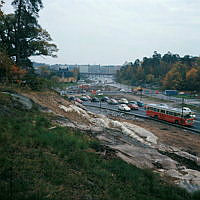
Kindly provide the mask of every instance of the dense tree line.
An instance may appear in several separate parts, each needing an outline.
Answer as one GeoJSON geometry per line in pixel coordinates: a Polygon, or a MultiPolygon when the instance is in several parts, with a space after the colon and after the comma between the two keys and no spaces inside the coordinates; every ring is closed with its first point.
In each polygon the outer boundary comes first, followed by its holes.
{"type": "MultiPolygon", "coordinates": [[[[32,65],[30,58],[32,56],[36,56],[40,55],[49,56],[55,57],[55,54],[58,50],[56,45],[51,42],[52,40],[48,32],[41,27],[38,23],[39,12],[41,8],[43,8],[42,0],[13,0],[12,5],[14,8],[14,13],[6,14],[2,12],[1,8],[4,2],[0,0],[0,56],[0,61],[1,65],[0,66],[4,67],[10,64],[15,65],[29,72],[33,70],[32,65]],[[6,64],[5,61],[9,61],[6,64]]],[[[0,69],[2,77],[4,70],[0,69]]]]}
{"type": "Polygon", "coordinates": [[[131,85],[140,85],[140,86],[148,84],[151,85],[158,85],[163,87],[163,89],[175,89],[179,90],[200,91],[199,84],[200,86],[200,57],[194,57],[187,55],[181,57],[177,54],[173,54],[169,52],[163,55],[163,56],[155,51],[151,58],[144,57],[142,61],[136,58],[135,62],[126,63],[116,75],[117,81],[125,83],[131,85]]]}

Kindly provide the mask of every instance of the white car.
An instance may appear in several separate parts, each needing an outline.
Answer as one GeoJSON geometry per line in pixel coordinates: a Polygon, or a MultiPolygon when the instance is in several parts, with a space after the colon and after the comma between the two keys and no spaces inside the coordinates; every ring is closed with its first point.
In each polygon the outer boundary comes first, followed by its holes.
{"type": "Polygon", "coordinates": [[[124,98],[121,98],[119,101],[119,103],[126,104],[128,104],[128,100],[124,98]]]}
{"type": "Polygon", "coordinates": [[[183,111],[190,112],[192,112],[190,108],[187,107],[183,107],[183,111]]]}
{"type": "Polygon", "coordinates": [[[108,104],[117,105],[118,103],[118,101],[112,98],[113,99],[109,99],[107,102],[108,104]]]}
{"type": "Polygon", "coordinates": [[[119,105],[118,109],[124,111],[130,111],[131,110],[126,104],[122,104],[120,105],[119,105]]]}

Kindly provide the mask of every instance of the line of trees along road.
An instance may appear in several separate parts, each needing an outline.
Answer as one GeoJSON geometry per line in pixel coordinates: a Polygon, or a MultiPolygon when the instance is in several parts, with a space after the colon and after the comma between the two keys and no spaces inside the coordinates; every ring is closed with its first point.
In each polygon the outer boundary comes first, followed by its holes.
{"type": "Polygon", "coordinates": [[[37,56],[42,55],[55,57],[58,50],[56,45],[52,43],[52,40],[48,32],[41,27],[38,23],[39,13],[40,9],[43,8],[42,0],[13,0],[12,5],[14,9],[14,13],[6,14],[2,12],[1,7],[3,6],[4,2],[0,0],[0,62],[0,72],[1,76],[5,75],[5,67],[9,65],[6,69],[8,72],[11,68],[13,64],[29,72],[33,70],[32,64],[30,58],[32,56],[37,56]]]}
{"type": "Polygon", "coordinates": [[[128,63],[123,66],[119,72],[118,70],[116,77],[118,82],[124,83],[132,85],[141,85],[145,84],[156,85],[162,86],[163,89],[172,89],[192,91],[200,91],[200,57],[194,57],[187,55],[181,57],[177,54],[173,54],[169,52],[163,55],[163,56],[155,51],[151,58],[144,57],[142,61],[136,59],[134,63],[128,63]]]}

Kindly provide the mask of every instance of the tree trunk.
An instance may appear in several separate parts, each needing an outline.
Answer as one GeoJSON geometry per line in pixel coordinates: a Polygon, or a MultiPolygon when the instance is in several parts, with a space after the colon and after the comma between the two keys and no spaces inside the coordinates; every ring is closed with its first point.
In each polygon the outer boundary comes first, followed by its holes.
{"type": "Polygon", "coordinates": [[[17,11],[17,24],[16,39],[15,37],[16,43],[16,65],[20,65],[21,50],[20,43],[21,27],[21,16],[22,6],[23,0],[20,0],[19,3],[17,11]]]}

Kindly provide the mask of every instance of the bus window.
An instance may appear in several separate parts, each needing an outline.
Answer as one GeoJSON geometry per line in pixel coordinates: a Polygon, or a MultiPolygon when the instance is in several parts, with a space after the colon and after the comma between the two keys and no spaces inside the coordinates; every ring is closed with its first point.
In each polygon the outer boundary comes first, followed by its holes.
{"type": "Polygon", "coordinates": [[[175,116],[180,117],[181,117],[180,113],[175,113],[175,116]]]}
{"type": "Polygon", "coordinates": [[[161,113],[165,113],[165,110],[161,110],[161,113]]]}

